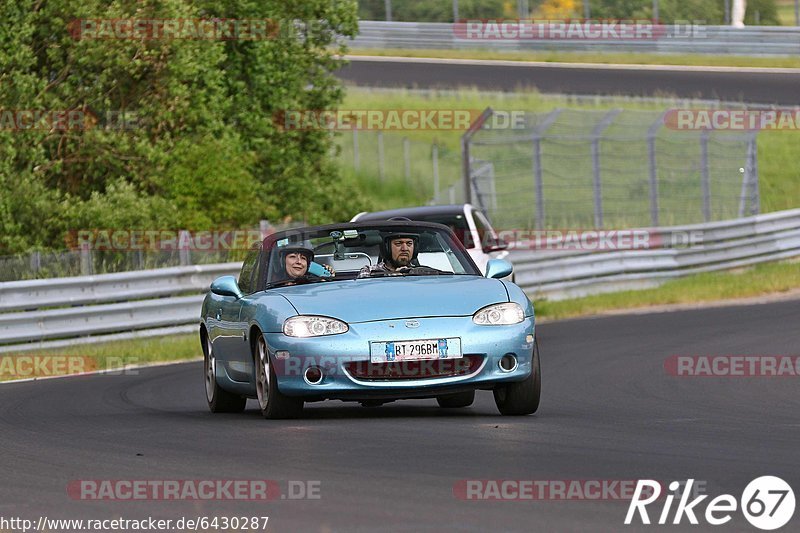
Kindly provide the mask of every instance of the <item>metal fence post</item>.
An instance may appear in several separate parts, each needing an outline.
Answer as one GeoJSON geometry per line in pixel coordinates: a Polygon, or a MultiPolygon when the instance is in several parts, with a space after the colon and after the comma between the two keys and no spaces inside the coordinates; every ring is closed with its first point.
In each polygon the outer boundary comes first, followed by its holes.
{"type": "Polygon", "coordinates": [[[360,167],[359,149],[358,140],[358,131],[355,127],[353,130],[353,158],[354,170],[358,171],[360,167]]]}
{"type": "Polygon", "coordinates": [[[530,15],[528,0],[517,0],[518,16],[519,19],[527,19],[530,15]]]}
{"type": "Polygon", "coordinates": [[[583,0],[584,15],[584,19],[588,20],[589,19],[591,18],[591,11],[589,3],[589,0],[583,0]]]}
{"type": "Polygon", "coordinates": [[[709,170],[708,149],[709,131],[704,129],[700,135],[701,163],[701,183],[704,221],[709,222],[711,218],[710,193],[710,179],[709,170]]]}
{"type": "Polygon", "coordinates": [[[438,145],[434,143],[432,146],[432,154],[433,176],[433,181],[434,197],[438,202],[440,187],[439,173],[438,154],[438,145]]]}
{"type": "Polygon", "coordinates": [[[451,185],[448,190],[449,194],[449,202],[450,204],[454,204],[456,203],[455,196],[455,185],[451,185]]]}
{"type": "Polygon", "coordinates": [[[404,163],[404,168],[405,178],[407,185],[410,181],[411,172],[410,169],[410,142],[408,138],[404,136],[403,141],[404,163]]]}
{"type": "MultiPolygon", "coordinates": [[[[757,130],[749,134],[748,139],[747,158],[745,170],[745,176],[747,184],[747,188],[745,192],[748,202],[747,209],[749,215],[753,215],[758,214],[760,210],[759,199],[759,183],[757,161],[757,130]]],[[[740,206],[740,211],[744,212],[743,202],[740,206]]]]}
{"type": "Polygon", "coordinates": [[[89,243],[82,243],[80,250],[80,269],[81,275],[90,275],[93,273],[92,256],[92,251],[89,243]]]}
{"type": "Polygon", "coordinates": [[[535,135],[532,140],[533,142],[533,160],[536,202],[535,223],[535,229],[539,230],[543,229],[544,223],[544,207],[543,182],[541,156],[541,138],[535,135]]]}
{"type": "Polygon", "coordinates": [[[379,178],[383,182],[385,178],[384,153],[384,144],[383,133],[380,129],[377,133],[378,155],[379,178]]]}
{"type": "Polygon", "coordinates": [[[545,212],[541,147],[541,140],[546,131],[555,121],[563,110],[561,108],[557,108],[550,113],[536,128],[532,139],[533,143],[533,166],[535,186],[536,203],[535,224],[535,228],[539,230],[543,229],[545,224],[545,212]]]}
{"type": "Polygon", "coordinates": [[[31,253],[30,258],[30,267],[34,274],[38,274],[41,267],[41,252],[38,250],[36,250],[31,253]]]}
{"type": "Polygon", "coordinates": [[[262,240],[272,233],[273,233],[272,226],[269,221],[265,219],[261,219],[259,222],[259,231],[261,239],[262,240]]]}
{"type": "Polygon", "coordinates": [[[603,228],[603,223],[602,185],[601,180],[599,139],[602,133],[611,123],[616,116],[623,110],[615,109],[608,112],[595,127],[592,133],[591,148],[593,176],[594,214],[594,223],[596,228],[603,228]]]}
{"type": "Polygon", "coordinates": [[[758,159],[756,143],[754,137],[753,144],[752,180],[751,209],[751,215],[755,215],[760,213],[760,186],[759,182],[758,159]]]}
{"type": "Polygon", "coordinates": [[[185,230],[180,230],[179,233],[178,246],[179,244],[179,260],[181,266],[187,266],[191,264],[190,249],[189,243],[191,242],[191,237],[189,231],[185,230]]]}
{"type": "Polygon", "coordinates": [[[468,138],[469,131],[463,135],[461,140],[462,162],[462,175],[464,191],[464,203],[471,203],[471,181],[470,179],[471,169],[469,147],[469,136],[468,138]]]}
{"type": "Polygon", "coordinates": [[[458,23],[459,21],[459,7],[458,0],[453,0],[452,4],[453,10],[453,19],[454,23],[458,23]]]}
{"type": "Polygon", "coordinates": [[[649,128],[647,134],[647,139],[649,170],[650,200],[651,224],[654,228],[659,226],[659,193],[658,188],[657,165],[655,147],[657,133],[663,123],[667,112],[665,111],[660,116],[649,128]]]}
{"type": "Polygon", "coordinates": [[[745,162],[744,168],[740,169],[742,173],[742,179],[740,188],[738,212],[739,218],[744,217],[750,206],[748,202],[750,189],[751,161],[751,151],[749,139],[748,139],[745,162]]]}
{"type": "Polygon", "coordinates": [[[384,0],[385,8],[385,13],[386,21],[392,21],[392,9],[391,0],[384,0]]]}
{"type": "Polygon", "coordinates": [[[599,140],[596,136],[591,143],[592,168],[593,174],[593,192],[594,214],[594,224],[595,228],[603,228],[603,222],[602,192],[601,181],[601,177],[599,165],[599,140]]]}
{"type": "Polygon", "coordinates": [[[471,167],[470,152],[469,145],[472,137],[483,125],[486,121],[493,113],[492,107],[487,107],[476,120],[461,137],[462,161],[462,176],[464,191],[464,203],[472,203],[471,167]]]}

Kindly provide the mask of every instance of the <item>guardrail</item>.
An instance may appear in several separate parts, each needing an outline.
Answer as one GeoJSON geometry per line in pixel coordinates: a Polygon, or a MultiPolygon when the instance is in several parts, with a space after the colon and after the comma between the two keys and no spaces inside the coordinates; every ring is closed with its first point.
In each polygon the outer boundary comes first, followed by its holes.
{"type": "Polygon", "coordinates": [[[237,275],[242,267],[240,262],[231,263],[178,267],[100,275],[0,283],[0,347],[0,351],[9,351],[20,348],[16,343],[29,343],[31,347],[46,347],[47,341],[121,332],[147,333],[151,329],[197,324],[203,297],[214,278],[224,275],[237,275]]]}
{"type": "Polygon", "coordinates": [[[675,247],[647,250],[627,250],[596,252],[586,251],[556,252],[543,250],[517,251],[510,253],[514,263],[516,282],[532,295],[555,300],[618,290],[652,287],[672,278],[703,272],[736,268],[771,261],[800,256],[800,208],[727,221],[648,230],[651,240],[658,242],[668,240],[669,236],[692,234],[699,236],[698,245],[684,248],[675,247]]]}
{"type": "Polygon", "coordinates": [[[229,274],[238,274],[241,263],[216,264],[166,268],[89,276],[34,280],[0,283],[0,313],[18,310],[33,310],[47,307],[94,304],[125,301],[204,291],[216,277],[229,274]]]}
{"type": "Polygon", "coordinates": [[[762,26],[739,28],[728,26],[705,26],[669,25],[659,26],[652,38],[644,39],[614,38],[593,39],[577,38],[505,38],[500,35],[484,38],[479,37],[490,33],[488,27],[472,38],[468,38],[465,24],[369,21],[359,21],[359,33],[348,45],[353,48],[459,49],[476,48],[499,51],[543,51],[558,50],[569,51],[671,53],[676,54],[692,53],[752,55],[792,55],[800,53],[800,27],[762,26]]]}
{"type": "MultiPolygon", "coordinates": [[[[123,332],[132,336],[139,336],[149,331],[188,331],[198,324],[201,303],[211,281],[218,276],[238,273],[241,262],[69,278],[0,283],[0,323],[0,351],[13,351],[64,344],[66,339],[123,332]]],[[[676,234],[691,234],[699,237],[698,245],[685,248],[676,247],[644,250],[585,251],[512,250],[510,258],[515,264],[516,282],[535,298],[559,299],[614,290],[654,286],[668,279],[695,273],[734,268],[770,261],[800,256],[800,208],[721,222],[648,230],[651,240],[661,243],[676,234]]]]}

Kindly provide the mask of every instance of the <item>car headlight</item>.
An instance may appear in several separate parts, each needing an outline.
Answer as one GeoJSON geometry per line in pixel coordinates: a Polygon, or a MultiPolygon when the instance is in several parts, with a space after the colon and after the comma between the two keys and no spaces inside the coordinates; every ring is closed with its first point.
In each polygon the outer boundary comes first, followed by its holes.
{"type": "Polygon", "coordinates": [[[336,319],[320,316],[300,315],[288,319],[284,322],[283,329],[284,334],[291,337],[312,337],[338,334],[347,332],[349,328],[346,323],[336,319]]]}
{"type": "Polygon", "coordinates": [[[510,325],[519,323],[524,320],[524,312],[520,305],[516,303],[507,303],[495,304],[482,308],[473,315],[473,323],[480,325],[510,325]]]}

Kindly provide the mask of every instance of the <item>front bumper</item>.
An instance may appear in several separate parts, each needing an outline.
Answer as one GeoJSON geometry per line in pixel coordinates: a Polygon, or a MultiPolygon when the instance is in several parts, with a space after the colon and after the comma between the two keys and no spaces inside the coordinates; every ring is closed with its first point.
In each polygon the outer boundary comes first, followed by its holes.
{"type": "Polygon", "coordinates": [[[309,401],[327,399],[390,399],[431,397],[441,394],[492,387],[496,384],[522,380],[530,375],[533,348],[534,318],[529,317],[519,324],[507,326],[479,326],[473,323],[471,317],[441,317],[437,318],[414,318],[420,325],[414,328],[405,327],[408,319],[389,320],[350,324],[350,330],[343,334],[302,339],[288,337],[280,333],[265,334],[280,391],[287,396],[300,396],[309,401]],[[463,356],[471,356],[472,366],[464,358],[460,375],[441,375],[441,365],[449,369],[461,362],[456,359],[409,364],[405,367],[419,373],[397,377],[383,373],[362,372],[360,377],[354,371],[354,365],[362,369],[370,366],[370,341],[396,341],[460,337],[463,356]],[[304,377],[305,371],[309,366],[323,369],[323,379],[317,384],[311,384],[304,377]],[[504,354],[513,354],[519,363],[511,372],[501,370],[499,363],[504,354]]]}

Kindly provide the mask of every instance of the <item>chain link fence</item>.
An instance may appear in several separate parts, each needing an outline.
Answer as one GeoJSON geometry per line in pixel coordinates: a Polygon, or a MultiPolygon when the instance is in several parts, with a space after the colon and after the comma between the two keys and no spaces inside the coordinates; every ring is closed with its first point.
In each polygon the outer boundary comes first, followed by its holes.
{"type": "Polygon", "coordinates": [[[252,244],[277,231],[304,226],[303,221],[272,226],[267,220],[262,220],[258,227],[230,230],[200,232],[155,230],[160,236],[173,235],[177,237],[174,241],[160,243],[157,237],[149,240],[139,238],[148,230],[95,230],[93,238],[86,238],[93,244],[83,245],[76,249],[65,251],[33,251],[29,253],[6,256],[0,256],[0,282],[34,279],[43,279],[123,272],[180,266],[212,264],[241,261],[252,244]]]}
{"type": "Polygon", "coordinates": [[[462,140],[468,157],[469,195],[473,202],[485,210],[498,227],[534,229],[563,228],[623,228],[689,224],[730,219],[758,213],[759,205],[756,133],[709,130],[688,131],[665,127],[665,114],[654,111],[593,110],[581,111],[558,108],[548,113],[526,113],[520,127],[505,129],[478,128],[462,140]]]}

